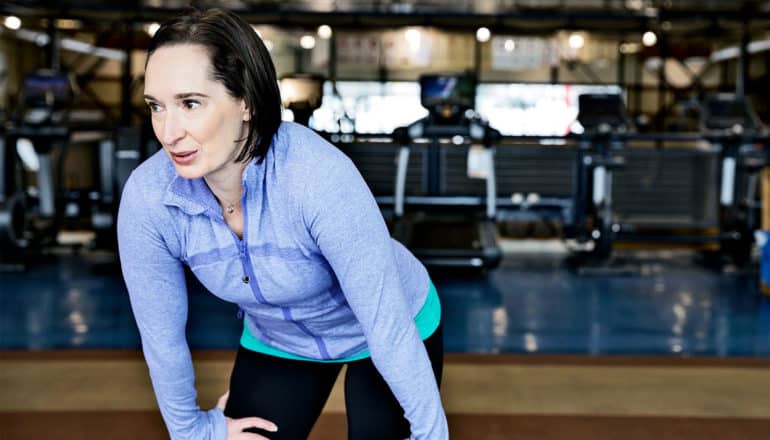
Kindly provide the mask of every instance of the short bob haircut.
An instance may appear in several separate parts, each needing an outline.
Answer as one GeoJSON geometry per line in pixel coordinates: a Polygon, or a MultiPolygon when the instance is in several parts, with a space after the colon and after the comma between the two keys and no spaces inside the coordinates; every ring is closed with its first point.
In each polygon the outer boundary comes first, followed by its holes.
{"type": "Polygon", "coordinates": [[[262,41],[251,26],[231,11],[215,8],[204,10],[189,8],[180,15],[162,24],[151,40],[147,53],[147,61],[159,47],[182,44],[196,44],[207,48],[213,70],[212,75],[214,80],[223,84],[231,96],[244,100],[250,115],[245,143],[236,158],[236,162],[242,162],[256,157],[261,164],[281,123],[281,99],[274,65],[267,49],[262,41]]]}

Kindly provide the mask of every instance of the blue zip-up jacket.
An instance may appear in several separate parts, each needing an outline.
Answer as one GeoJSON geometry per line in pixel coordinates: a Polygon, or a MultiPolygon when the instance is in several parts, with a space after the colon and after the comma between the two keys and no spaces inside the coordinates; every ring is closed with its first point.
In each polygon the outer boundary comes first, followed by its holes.
{"type": "Polygon", "coordinates": [[[183,268],[186,264],[211,293],[242,308],[249,331],[261,341],[287,352],[314,359],[344,358],[369,348],[373,362],[404,409],[415,439],[448,439],[447,424],[434,374],[413,320],[424,303],[430,287],[427,271],[407,249],[391,238],[373,196],[351,161],[340,151],[301,125],[285,122],[280,127],[262,164],[252,161],[243,172],[244,233],[241,241],[225,223],[220,207],[203,179],[183,179],[163,150],[135,169],[125,186],[118,216],[119,249],[122,268],[159,407],[172,439],[225,440],[226,424],[222,410],[201,411],[196,402],[193,367],[185,333],[187,314],[187,294],[183,268]]]}

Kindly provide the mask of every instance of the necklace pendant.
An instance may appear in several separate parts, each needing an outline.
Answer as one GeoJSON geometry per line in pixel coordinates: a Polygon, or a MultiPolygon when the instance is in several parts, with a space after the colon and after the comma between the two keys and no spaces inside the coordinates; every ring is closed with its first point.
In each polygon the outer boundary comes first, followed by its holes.
{"type": "Polygon", "coordinates": [[[226,208],[226,212],[228,215],[233,214],[233,213],[235,210],[235,208],[233,204],[229,204],[226,208]]]}

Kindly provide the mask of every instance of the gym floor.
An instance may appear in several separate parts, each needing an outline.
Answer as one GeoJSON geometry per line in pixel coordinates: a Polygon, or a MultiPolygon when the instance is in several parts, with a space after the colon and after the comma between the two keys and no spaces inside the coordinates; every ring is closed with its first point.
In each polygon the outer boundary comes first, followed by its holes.
{"type": "MultiPolygon", "coordinates": [[[[502,267],[485,274],[444,271],[431,273],[442,300],[447,365],[442,393],[454,439],[528,439],[645,439],[653,437],[684,439],[765,439],[770,427],[770,299],[758,293],[756,270],[727,268],[719,271],[698,265],[697,254],[686,251],[625,252],[619,256],[629,271],[597,271],[582,275],[565,264],[566,254],[557,242],[508,242],[502,267]]],[[[0,437],[13,440],[52,436],[61,439],[165,438],[139,348],[139,340],[115,258],[112,253],[58,251],[23,272],[0,272],[0,437]]],[[[196,363],[201,407],[211,407],[225,388],[241,328],[234,306],[221,302],[191,281],[189,339],[196,363]]],[[[341,390],[336,388],[311,439],[343,439],[345,426],[341,390]]]]}

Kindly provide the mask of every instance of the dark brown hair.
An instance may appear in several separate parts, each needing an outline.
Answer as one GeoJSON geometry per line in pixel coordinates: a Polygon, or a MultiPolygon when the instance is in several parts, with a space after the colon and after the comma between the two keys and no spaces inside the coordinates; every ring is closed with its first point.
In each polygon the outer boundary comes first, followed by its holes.
{"type": "Polygon", "coordinates": [[[223,84],[231,96],[244,100],[250,114],[245,142],[236,159],[239,162],[256,157],[260,163],[264,158],[281,121],[281,99],[274,65],[267,49],[262,41],[250,25],[231,11],[215,8],[204,10],[190,8],[180,15],[162,24],[151,40],[148,48],[147,59],[160,47],[179,44],[197,44],[206,48],[210,57],[213,79],[223,84]]]}

